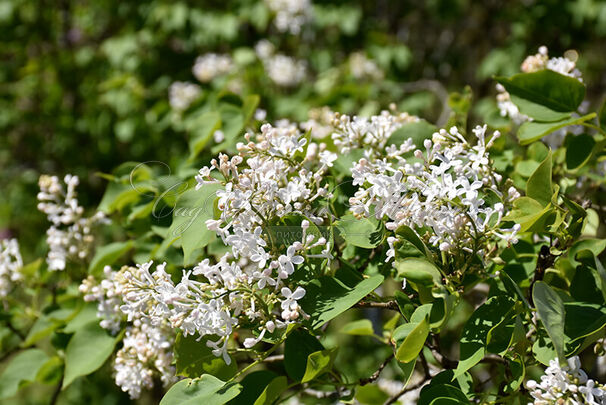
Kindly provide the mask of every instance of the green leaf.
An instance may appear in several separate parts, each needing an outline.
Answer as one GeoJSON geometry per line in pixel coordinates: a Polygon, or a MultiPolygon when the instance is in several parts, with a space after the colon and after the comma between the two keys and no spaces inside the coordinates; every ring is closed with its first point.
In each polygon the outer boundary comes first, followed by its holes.
{"type": "Polygon", "coordinates": [[[284,367],[289,377],[296,381],[300,381],[305,375],[307,367],[307,360],[310,354],[323,350],[325,349],[320,342],[313,336],[303,329],[295,329],[287,338],[285,342],[284,355],[284,367]]]}
{"type": "Polygon", "coordinates": [[[509,78],[501,77],[496,79],[513,96],[544,106],[551,110],[558,112],[572,112],[576,110],[584,99],[585,93],[585,86],[576,79],[546,69],[537,72],[529,73],[520,73],[509,78]]]}
{"type": "Polygon", "coordinates": [[[15,395],[24,382],[29,381],[34,381],[37,374],[49,358],[47,354],[41,350],[35,348],[22,351],[13,357],[8,365],[4,370],[0,376],[0,399],[4,399],[15,395]]]}
{"type": "Polygon", "coordinates": [[[384,403],[388,398],[389,400],[389,395],[382,390],[376,385],[372,384],[368,384],[363,386],[357,386],[356,389],[355,399],[360,403],[366,405],[373,405],[380,404],[384,403]]]}
{"type": "Polygon", "coordinates": [[[362,319],[360,320],[354,321],[347,324],[342,328],[341,327],[340,333],[351,335],[366,336],[373,335],[374,333],[371,320],[366,319],[362,319]]]}
{"type": "Polygon", "coordinates": [[[532,295],[539,319],[541,320],[548,334],[552,341],[560,362],[565,361],[564,348],[564,341],[565,309],[563,301],[555,291],[548,286],[545,282],[538,281],[533,285],[532,295]]]}
{"type": "Polygon", "coordinates": [[[394,145],[399,146],[411,138],[414,145],[420,147],[425,139],[431,139],[433,134],[438,131],[438,128],[434,125],[424,120],[419,121],[406,124],[393,132],[386,142],[386,146],[394,145]]]}
{"type": "Polygon", "coordinates": [[[281,393],[285,391],[287,386],[287,378],[284,376],[279,376],[274,379],[268,384],[254,403],[254,405],[270,405],[274,404],[276,400],[280,397],[281,393]]]}
{"type": "Polygon", "coordinates": [[[243,387],[236,383],[226,383],[210,375],[204,375],[199,379],[185,379],[173,385],[160,401],[160,405],[197,405],[201,404],[208,405],[222,405],[238,396],[243,387]]]}
{"type": "Polygon", "coordinates": [[[575,170],[580,168],[586,164],[590,159],[595,145],[595,141],[592,136],[585,134],[580,134],[582,135],[573,136],[568,143],[566,147],[566,165],[568,170],[575,170]]]}
{"type": "Polygon", "coordinates": [[[567,126],[580,124],[586,121],[593,119],[596,115],[594,112],[577,118],[573,117],[559,121],[551,122],[546,122],[530,121],[523,124],[519,127],[517,135],[521,145],[526,145],[536,141],[549,134],[567,126]]]}
{"type": "Polygon", "coordinates": [[[71,334],[74,333],[81,328],[94,321],[98,321],[97,314],[97,305],[93,303],[86,303],[79,311],[66,325],[62,331],[65,333],[71,334]]]}
{"type": "Polygon", "coordinates": [[[334,164],[333,168],[339,173],[347,176],[351,176],[351,169],[354,163],[360,160],[364,155],[363,149],[351,149],[348,153],[339,155],[333,164],[334,164]]]}
{"type": "Polygon", "coordinates": [[[77,313],[74,309],[63,308],[55,310],[47,314],[43,314],[38,318],[29,331],[24,342],[21,343],[21,347],[28,347],[34,344],[40,340],[48,336],[61,326],[68,320],[77,313]]]}
{"type": "Polygon", "coordinates": [[[408,363],[416,359],[423,348],[429,332],[429,322],[427,318],[425,318],[415,326],[397,349],[395,356],[398,361],[404,363],[408,363]]]}
{"type": "Polygon", "coordinates": [[[107,265],[111,265],[130,250],[133,246],[133,241],[125,241],[123,242],[115,242],[98,248],[89,266],[89,274],[97,276],[101,275],[104,267],[107,265]]]}
{"type": "Polygon", "coordinates": [[[100,327],[97,321],[93,321],[77,331],[70,340],[66,348],[65,361],[65,374],[62,389],[67,387],[78,377],[90,374],[100,368],[107,359],[112,353],[116,343],[116,338],[108,335],[106,331],[100,327]]]}
{"type": "Polygon", "coordinates": [[[504,392],[508,393],[512,393],[518,391],[522,385],[525,378],[525,365],[521,357],[516,356],[514,359],[508,359],[509,369],[511,370],[512,378],[508,380],[504,388],[504,392]]]}
{"type": "Polygon", "coordinates": [[[198,115],[187,124],[188,131],[191,135],[189,142],[189,147],[190,153],[189,160],[191,161],[195,159],[212,138],[215,131],[221,127],[221,117],[219,113],[214,111],[208,111],[199,115],[198,115]]]}
{"type": "Polygon", "coordinates": [[[376,289],[383,282],[383,275],[375,275],[371,277],[363,280],[351,288],[347,286],[337,279],[333,277],[324,276],[311,282],[307,285],[307,293],[300,302],[304,311],[310,315],[310,323],[313,329],[320,327],[325,323],[331,320],[354,305],[367,295],[376,289]]]}
{"type": "Polygon", "coordinates": [[[396,260],[395,265],[398,277],[406,279],[423,286],[442,285],[442,275],[436,266],[425,259],[410,257],[408,258],[400,259],[396,260]]]}
{"type": "Polygon", "coordinates": [[[536,120],[544,122],[549,122],[562,120],[570,117],[570,113],[566,113],[558,112],[552,110],[546,107],[515,95],[511,95],[511,99],[514,104],[518,107],[520,112],[536,120]]]}
{"type": "Polygon", "coordinates": [[[268,370],[259,370],[246,375],[239,384],[243,387],[241,393],[233,400],[229,403],[234,405],[254,403],[264,391],[268,384],[278,376],[276,373],[268,370]]]}
{"type": "Polygon", "coordinates": [[[312,380],[319,375],[323,374],[331,369],[336,355],[336,348],[331,349],[321,350],[310,354],[307,359],[306,369],[301,381],[303,383],[308,382],[312,380]]]}
{"type": "Polygon", "coordinates": [[[485,355],[489,332],[496,326],[502,322],[514,306],[514,301],[510,298],[506,296],[493,296],[476,309],[464,326],[460,342],[460,360],[454,374],[455,378],[461,376],[480,361],[485,355]]]}
{"type": "Polygon", "coordinates": [[[540,203],[544,207],[550,203],[553,194],[552,179],[552,162],[551,151],[548,155],[534,172],[528,180],[526,187],[526,195],[540,203]]]}
{"type": "Polygon", "coordinates": [[[186,337],[180,333],[175,340],[174,350],[177,374],[184,377],[197,378],[204,374],[212,375],[223,380],[227,380],[234,376],[238,370],[236,363],[232,357],[230,365],[226,364],[222,357],[218,357],[212,354],[212,349],[206,345],[206,340],[202,340],[198,341],[195,336],[190,335],[186,337]]]}
{"type": "Polygon", "coordinates": [[[340,232],[340,234],[350,245],[366,248],[373,248],[377,246],[382,242],[383,236],[383,227],[380,222],[373,218],[363,218],[359,219],[354,217],[350,212],[335,223],[340,232]]]}
{"type": "Polygon", "coordinates": [[[431,260],[431,254],[429,250],[424,243],[413,229],[405,225],[401,225],[396,231],[397,235],[402,236],[406,240],[416,247],[419,251],[425,255],[428,260],[431,260]]]}
{"type": "Polygon", "coordinates": [[[205,222],[210,219],[214,219],[214,202],[216,198],[216,192],[223,187],[219,184],[207,184],[198,190],[189,190],[183,193],[179,198],[173,213],[173,221],[169,229],[169,238],[181,238],[181,243],[184,254],[184,265],[192,264],[195,259],[193,254],[196,249],[200,249],[206,246],[216,237],[214,231],[208,230],[205,222]]]}

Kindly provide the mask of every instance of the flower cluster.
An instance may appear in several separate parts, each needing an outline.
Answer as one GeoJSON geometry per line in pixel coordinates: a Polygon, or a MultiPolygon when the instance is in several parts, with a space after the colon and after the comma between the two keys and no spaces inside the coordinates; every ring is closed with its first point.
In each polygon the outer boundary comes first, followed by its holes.
{"type": "MultiPolygon", "coordinates": [[[[455,126],[448,131],[443,129],[433,135],[433,139],[424,141],[424,149],[417,149],[410,138],[398,148],[394,145],[387,146],[383,155],[375,156],[369,153],[355,164],[352,170],[353,184],[361,187],[350,200],[351,210],[358,218],[373,215],[378,219],[387,218],[386,229],[394,231],[404,225],[413,229],[429,243],[444,251],[460,250],[482,254],[481,240],[487,240],[493,235],[515,243],[518,227],[503,230],[498,228],[505,211],[503,202],[491,202],[488,197],[496,196],[507,203],[520,195],[512,187],[505,197],[499,190],[501,176],[495,172],[490,164],[488,150],[499,135],[496,131],[490,139],[486,140],[486,127],[477,126],[473,131],[478,143],[471,146],[455,126]]],[[[388,259],[395,256],[394,245],[398,237],[388,237],[390,248],[388,259]]]]}
{"type": "Polygon", "coordinates": [[[276,53],[272,44],[266,40],[262,40],[256,45],[255,50],[259,58],[262,62],[267,75],[273,83],[281,87],[293,87],[300,83],[305,77],[307,69],[306,63],[282,54],[276,53]]]}
{"type": "Polygon", "coordinates": [[[363,148],[370,151],[379,153],[384,150],[389,138],[397,129],[401,128],[404,124],[419,121],[419,118],[411,115],[405,112],[393,114],[388,111],[382,111],[381,114],[369,117],[350,116],[337,113],[333,114],[333,123],[334,131],[332,135],[333,140],[340,153],[344,154],[355,148],[363,148]]]}
{"type": "Polygon", "coordinates": [[[354,78],[359,79],[372,79],[379,80],[383,78],[383,72],[377,65],[374,61],[366,57],[365,53],[359,52],[353,52],[349,57],[349,67],[350,71],[354,78]]]}
{"type": "Polygon", "coordinates": [[[302,28],[312,17],[312,4],[310,0],[265,0],[265,3],[271,11],[275,12],[275,18],[274,23],[277,29],[281,32],[288,32],[295,35],[300,33],[302,28]]]}
{"type": "Polygon", "coordinates": [[[549,366],[539,382],[532,380],[526,381],[526,386],[534,400],[533,404],[538,405],[563,404],[577,404],[600,405],[606,404],[606,386],[600,384],[593,380],[588,378],[587,374],[582,370],[579,358],[576,356],[567,360],[567,365],[561,366],[558,359],[551,360],[549,366]]]}
{"type": "MultiPolygon", "coordinates": [[[[528,56],[521,65],[522,72],[527,73],[536,72],[542,70],[548,69],[567,76],[575,78],[582,82],[581,72],[576,67],[576,61],[572,60],[567,57],[559,57],[549,58],[547,47],[541,46],[537,54],[528,56]]],[[[521,113],[518,108],[511,100],[511,96],[500,83],[496,85],[498,93],[497,98],[498,107],[502,116],[511,118],[513,122],[518,125],[530,120],[531,118],[521,113]]]]}
{"type": "MultiPolygon", "coordinates": [[[[296,125],[283,122],[279,126],[263,125],[254,143],[250,134],[246,135],[247,144],[237,144],[240,154],[231,158],[222,154],[207,167],[202,168],[197,178],[198,188],[219,182],[210,174],[215,174],[224,179],[222,186],[216,193],[219,218],[207,221],[206,226],[217,233],[231,250],[213,264],[207,257],[190,271],[183,270],[181,281],[175,285],[161,264],[151,273],[152,262],[125,269],[120,277],[125,283],[119,291],[125,303],[119,307],[130,320],[148,318],[153,325],[169,323],[171,327],[180,329],[185,336],[196,334],[203,338],[216,356],[222,356],[228,364],[231,360],[228,351],[228,341],[234,330],[240,324],[254,325],[253,330],[257,334],[243,341],[244,347],[251,348],[266,335],[308,316],[297,302],[305,295],[305,288],[289,279],[306,260],[331,260],[330,244],[314,227],[327,221],[313,206],[322,198],[329,195],[327,183],[323,183],[326,170],[336,158],[336,154],[326,151],[325,145],[309,144],[296,125]],[[283,229],[282,233],[295,234],[295,237],[281,236],[279,219],[288,216],[298,219],[300,225],[283,229]]],[[[100,308],[101,312],[115,311],[118,302],[106,302],[100,308]]]]}
{"type": "Polygon", "coordinates": [[[132,299],[129,293],[133,289],[131,282],[144,272],[149,275],[148,270],[151,263],[135,268],[125,266],[119,271],[113,271],[108,265],[104,269],[104,278],[98,285],[92,276],[84,280],[80,287],[80,291],[84,294],[84,299],[89,302],[94,301],[98,302],[97,315],[101,320],[99,325],[115,334],[121,329],[121,324],[127,314],[129,323],[126,328],[122,348],[117,352],[114,364],[115,383],[124,391],[128,392],[131,398],[138,398],[143,388],[152,389],[154,382],[154,377],[159,376],[165,387],[176,381],[173,363],[172,347],[174,343],[175,333],[165,320],[153,324],[150,318],[141,316],[129,310],[132,299]]]}
{"type": "Polygon", "coordinates": [[[22,258],[19,249],[19,245],[16,239],[0,240],[0,298],[5,298],[11,291],[15,282],[21,280],[22,276],[20,270],[23,266],[22,258]]]}
{"type": "Polygon", "coordinates": [[[201,90],[199,86],[193,83],[177,81],[177,82],[172,83],[169,89],[169,100],[170,106],[176,110],[181,111],[185,110],[201,95],[201,90]]]}
{"type": "Polygon", "coordinates": [[[89,255],[94,239],[91,231],[95,225],[109,222],[101,211],[88,218],[83,217],[83,208],[78,204],[76,188],[79,183],[78,176],[66,175],[64,179],[66,186],[65,189],[56,176],[42,175],[39,180],[40,191],[37,196],[39,201],[38,209],[46,214],[48,219],[53,224],[47,231],[47,242],[49,246],[47,261],[50,271],[64,270],[68,259],[83,260],[89,255]]]}
{"type": "Polygon", "coordinates": [[[195,77],[201,82],[206,83],[211,81],[215,78],[233,72],[234,66],[231,56],[224,54],[209,53],[197,58],[193,67],[192,71],[195,77]]]}

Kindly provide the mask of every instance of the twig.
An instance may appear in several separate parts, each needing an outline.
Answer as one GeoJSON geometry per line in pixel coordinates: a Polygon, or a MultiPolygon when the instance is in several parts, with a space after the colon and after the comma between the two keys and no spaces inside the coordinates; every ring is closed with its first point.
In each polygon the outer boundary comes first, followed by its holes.
{"type": "Polygon", "coordinates": [[[57,385],[53,394],[51,398],[50,405],[55,405],[61,392],[61,390],[63,379],[61,379],[57,385]]]}
{"type": "Polygon", "coordinates": [[[384,404],[385,405],[390,405],[398,401],[399,398],[406,393],[417,389],[421,387],[425,384],[428,379],[429,378],[424,378],[423,380],[412,386],[408,387],[406,387],[403,389],[398,393],[392,397],[387,400],[384,404]]]}
{"type": "Polygon", "coordinates": [[[359,384],[360,385],[362,386],[375,381],[379,378],[380,374],[389,362],[393,359],[394,355],[393,352],[379,367],[370,377],[360,379],[359,384]]]}
{"type": "Polygon", "coordinates": [[[395,301],[381,302],[375,302],[361,301],[354,305],[354,307],[359,308],[375,308],[386,309],[390,310],[399,311],[399,307],[395,301]]]}

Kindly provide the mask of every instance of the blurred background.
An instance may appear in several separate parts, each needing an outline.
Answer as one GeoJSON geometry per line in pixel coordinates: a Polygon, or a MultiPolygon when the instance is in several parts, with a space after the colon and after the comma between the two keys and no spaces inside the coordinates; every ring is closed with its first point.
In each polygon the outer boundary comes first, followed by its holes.
{"type": "MultiPolygon", "coordinates": [[[[44,233],[48,226],[44,214],[36,209],[37,180],[41,172],[61,176],[70,173],[80,176],[79,198],[83,206],[94,209],[103,196],[107,182],[98,173],[109,173],[123,162],[156,160],[177,168],[188,153],[188,143],[202,121],[190,118],[190,103],[210,103],[218,97],[260,95],[259,107],[270,122],[282,118],[305,120],[314,108],[325,106],[344,113],[374,114],[394,103],[398,108],[434,122],[441,120],[449,93],[458,93],[461,100],[473,99],[472,119],[498,127],[503,124],[496,109],[494,75],[515,75],[526,55],[536,53],[539,46],[546,45],[553,57],[567,52],[574,57],[590,92],[587,99],[596,106],[606,89],[606,2],[595,0],[508,1],[434,0],[425,1],[365,0],[167,1],[71,0],[0,0],[0,238],[18,237],[26,263],[45,252],[44,233]],[[206,71],[204,61],[196,62],[197,56],[213,54],[227,56],[226,69],[206,71]]],[[[63,398],[64,403],[81,403],[86,397],[99,403],[127,401],[114,387],[108,367],[94,374],[95,384],[80,380],[63,398]]],[[[198,167],[216,152],[210,151],[199,158],[191,164],[198,167]]]]}

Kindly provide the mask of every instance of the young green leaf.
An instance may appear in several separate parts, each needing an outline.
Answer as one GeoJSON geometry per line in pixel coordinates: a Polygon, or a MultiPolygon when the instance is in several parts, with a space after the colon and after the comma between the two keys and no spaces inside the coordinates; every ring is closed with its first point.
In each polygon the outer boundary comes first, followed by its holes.
{"type": "Polygon", "coordinates": [[[573,117],[553,122],[548,122],[530,121],[523,124],[519,127],[517,135],[521,145],[526,145],[536,141],[547,135],[548,135],[560,129],[568,126],[580,124],[586,121],[593,119],[596,115],[595,113],[591,113],[577,118],[573,117]]]}
{"type": "Polygon", "coordinates": [[[287,386],[287,378],[284,376],[280,376],[275,378],[268,384],[254,403],[254,405],[273,405],[276,401],[285,390],[287,386]]]}
{"type": "Polygon", "coordinates": [[[398,277],[409,280],[417,284],[425,286],[440,285],[442,284],[442,275],[436,266],[425,259],[411,257],[407,258],[396,260],[395,265],[398,277]]]}
{"type": "Polygon", "coordinates": [[[383,282],[383,275],[375,275],[361,281],[352,288],[347,286],[337,279],[333,277],[329,277],[325,276],[311,282],[307,287],[307,292],[304,298],[300,302],[304,311],[310,315],[310,322],[313,329],[317,328],[349,309],[367,295],[376,289],[383,282]]]}
{"type": "Polygon", "coordinates": [[[539,202],[544,207],[550,204],[553,193],[552,180],[552,157],[550,152],[547,157],[543,161],[528,180],[526,187],[526,195],[531,198],[539,202]]]}
{"type": "Polygon", "coordinates": [[[174,349],[177,375],[185,377],[196,378],[204,374],[212,375],[223,380],[227,380],[235,375],[238,369],[236,362],[233,358],[229,365],[226,364],[222,357],[218,357],[212,354],[212,350],[206,344],[206,340],[199,340],[194,336],[191,335],[186,337],[181,334],[176,337],[174,349]]]}
{"type": "Polygon", "coordinates": [[[306,369],[303,377],[301,381],[303,383],[308,382],[330,370],[332,367],[336,353],[336,348],[314,352],[310,354],[307,359],[306,369]]]}
{"type": "Polygon", "coordinates": [[[103,268],[107,265],[111,265],[124,255],[133,247],[133,241],[125,241],[123,242],[114,242],[98,248],[89,266],[88,274],[99,276],[102,274],[103,268]]]}
{"type": "Polygon", "coordinates": [[[397,349],[395,356],[398,361],[404,363],[408,363],[416,359],[423,348],[429,332],[429,322],[427,318],[425,318],[415,326],[397,349]]]}
{"type": "Polygon", "coordinates": [[[107,359],[112,353],[116,343],[116,339],[108,334],[107,331],[100,327],[96,320],[89,323],[75,333],[67,345],[65,357],[65,372],[62,389],[67,387],[78,377],[90,374],[100,368],[107,359]]]}
{"type": "Polygon", "coordinates": [[[34,381],[38,372],[49,358],[45,352],[39,349],[34,348],[20,352],[11,359],[9,363],[0,376],[0,399],[2,399],[14,396],[25,381],[34,381]]]}
{"type": "Polygon", "coordinates": [[[206,221],[214,217],[214,211],[213,207],[216,197],[216,193],[222,186],[218,184],[207,184],[198,190],[189,190],[183,193],[177,201],[173,214],[173,221],[169,230],[168,238],[181,238],[181,243],[184,254],[184,263],[187,265],[192,263],[194,259],[193,252],[197,249],[203,248],[215,238],[215,232],[208,229],[206,225],[206,221]]]}
{"type": "Polygon", "coordinates": [[[565,315],[566,313],[563,301],[556,292],[543,281],[537,281],[534,285],[532,291],[533,301],[536,307],[538,316],[542,322],[552,342],[558,356],[560,362],[565,361],[564,348],[564,336],[565,315]]]}
{"type": "Polygon", "coordinates": [[[303,329],[295,329],[288,337],[285,342],[284,355],[284,367],[289,377],[296,381],[300,381],[305,375],[307,367],[307,360],[310,354],[324,350],[324,348],[320,342],[313,336],[303,329]]]}
{"type": "Polygon", "coordinates": [[[555,72],[551,70],[545,69],[535,72],[517,74],[509,78],[501,77],[496,79],[512,95],[540,105],[557,112],[573,112],[577,109],[583,100],[585,95],[585,87],[582,83],[575,79],[555,72]]]}
{"type": "Polygon", "coordinates": [[[568,171],[576,170],[584,166],[590,159],[595,145],[595,141],[592,136],[585,134],[580,134],[571,138],[566,147],[566,164],[568,171]]]}
{"type": "Polygon", "coordinates": [[[353,321],[347,324],[342,328],[341,327],[340,333],[352,335],[364,336],[373,335],[374,333],[371,321],[367,319],[360,319],[362,320],[353,321]]]}
{"type": "Polygon", "coordinates": [[[176,404],[183,405],[197,405],[201,404],[208,405],[222,405],[238,396],[243,387],[236,383],[226,383],[213,376],[204,374],[200,379],[185,379],[173,385],[160,401],[160,405],[172,405],[176,404]]]}
{"type": "Polygon", "coordinates": [[[476,310],[474,312],[464,326],[460,342],[460,360],[454,374],[455,378],[461,376],[480,361],[485,356],[488,336],[489,332],[496,326],[503,321],[514,305],[514,301],[510,298],[506,296],[495,296],[490,298],[476,310]]]}
{"type": "Polygon", "coordinates": [[[349,213],[335,223],[340,232],[340,234],[349,244],[364,248],[373,248],[379,245],[383,238],[383,227],[375,218],[363,218],[359,219],[354,217],[351,213],[349,213]]]}

